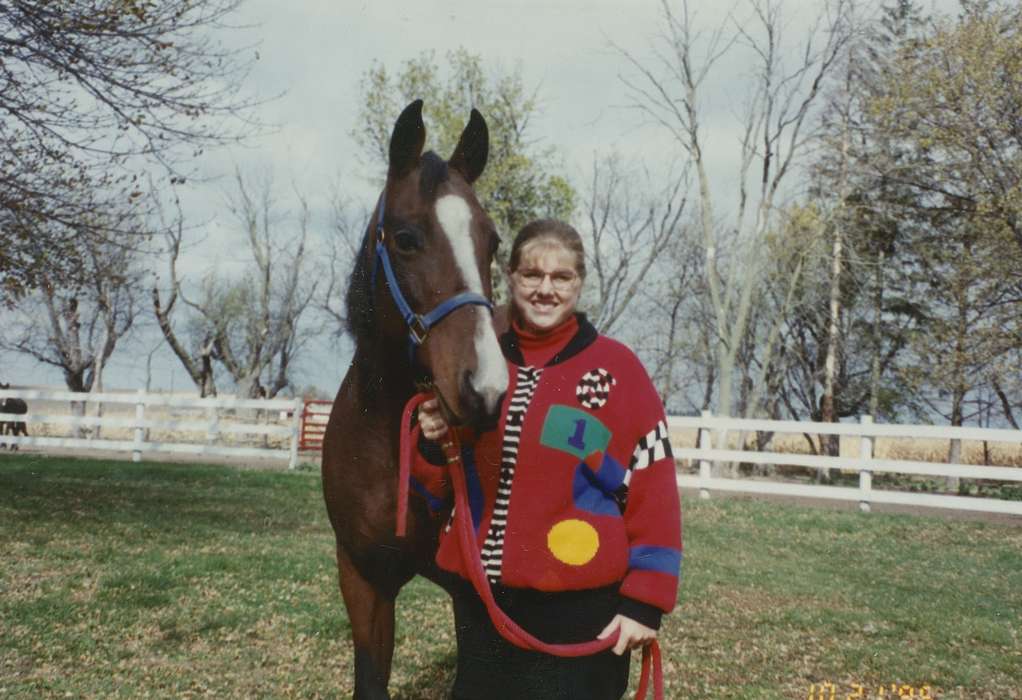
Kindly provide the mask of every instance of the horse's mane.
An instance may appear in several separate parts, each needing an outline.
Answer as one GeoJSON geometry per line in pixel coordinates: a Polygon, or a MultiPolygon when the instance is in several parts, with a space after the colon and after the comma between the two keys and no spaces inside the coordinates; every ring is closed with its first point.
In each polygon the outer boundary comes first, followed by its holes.
{"type": "MultiPolygon", "coordinates": [[[[358,252],[346,295],[347,319],[347,328],[357,342],[369,335],[372,329],[374,312],[373,308],[371,282],[375,256],[367,248],[372,245],[375,220],[371,220],[367,228],[358,252]]],[[[448,163],[432,151],[428,151],[421,156],[419,164],[419,184],[420,194],[425,198],[432,200],[439,185],[449,179],[448,163]]]]}
{"type": "Polygon", "coordinates": [[[365,233],[356,258],[346,295],[346,304],[347,310],[346,319],[347,329],[357,342],[371,331],[373,313],[371,291],[370,287],[372,267],[375,258],[366,249],[371,239],[372,223],[370,223],[365,233]]]}
{"type": "Polygon", "coordinates": [[[449,171],[447,162],[432,151],[428,151],[420,158],[420,178],[419,185],[421,196],[431,199],[435,198],[436,187],[449,180],[449,171]]]}

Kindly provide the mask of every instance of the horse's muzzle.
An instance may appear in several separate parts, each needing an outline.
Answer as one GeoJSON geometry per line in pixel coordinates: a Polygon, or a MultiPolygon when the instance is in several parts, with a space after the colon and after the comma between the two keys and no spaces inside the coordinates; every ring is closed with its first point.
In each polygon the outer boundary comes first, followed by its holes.
{"type": "Polygon", "coordinates": [[[463,374],[460,389],[460,402],[463,408],[463,418],[468,425],[480,432],[494,429],[498,422],[504,397],[506,393],[505,388],[497,389],[478,389],[473,382],[473,373],[467,369],[463,374]]]}

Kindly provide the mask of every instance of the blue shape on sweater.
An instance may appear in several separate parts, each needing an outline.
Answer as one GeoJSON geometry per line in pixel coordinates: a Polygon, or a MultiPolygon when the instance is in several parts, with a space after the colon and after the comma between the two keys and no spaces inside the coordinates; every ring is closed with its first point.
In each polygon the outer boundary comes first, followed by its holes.
{"type": "Polygon", "coordinates": [[[409,481],[411,488],[424,497],[430,510],[435,513],[450,508],[452,501],[450,498],[442,499],[430,493],[420,481],[413,476],[409,476],[409,481]]]}
{"type": "Polygon", "coordinates": [[[483,492],[476,464],[474,451],[472,447],[463,445],[461,451],[462,465],[463,463],[467,490],[467,494],[474,528],[478,530],[483,514],[483,492]]]}
{"type": "Polygon", "coordinates": [[[629,559],[629,569],[655,571],[677,577],[680,576],[682,553],[673,548],[650,545],[638,545],[630,548],[629,559]]]}
{"type": "Polygon", "coordinates": [[[614,495],[623,482],[625,474],[624,468],[608,454],[604,454],[602,463],[598,471],[594,473],[584,461],[577,467],[573,483],[573,500],[576,507],[592,514],[620,516],[621,512],[614,495]]]}
{"type": "Polygon", "coordinates": [[[610,454],[604,453],[598,471],[594,473],[584,464],[585,468],[589,471],[598,486],[609,495],[614,494],[623,485],[626,474],[625,468],[613,458],[610,454]]]}

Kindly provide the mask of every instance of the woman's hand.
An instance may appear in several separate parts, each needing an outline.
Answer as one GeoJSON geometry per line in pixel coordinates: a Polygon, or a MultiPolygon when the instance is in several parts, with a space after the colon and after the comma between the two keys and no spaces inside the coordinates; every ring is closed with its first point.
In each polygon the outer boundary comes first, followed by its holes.
{"type": "Polygon", "coordinates": [[[657,637],[657,631],[623,615],[617,614],[598,636],[598,639],[603,639],[613,634],[615,630],[620,629],[620,634],[616,644],[611,651],[620,656],[627,650],[648,645],[657,637]]]}
{"type": "Polygon", "coordinates": [[[419,405],[418,412],[418,420],[423,436],[429,440],[438,440],[446,434],[448,430],[448,426],[442,414],[438,398],[432,398],[419,405]]]}

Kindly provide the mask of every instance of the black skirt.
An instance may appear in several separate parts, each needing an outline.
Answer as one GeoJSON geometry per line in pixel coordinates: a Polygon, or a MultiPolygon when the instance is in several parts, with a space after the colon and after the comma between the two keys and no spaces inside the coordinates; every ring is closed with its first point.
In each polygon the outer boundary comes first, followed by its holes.
{"type": "MultiPolygon", "coordinates": [[[[483,603],[468,583],[464,581],[452,591],[458,646],[457,672],[452,700],[619,700],[627,690],[630,654],[616,656],[609,650],[592,656],[564,658],[521,649],[504,640],[493,626],[483,603]]],[[[541,640],[551,643],[577,643],[593,640],[616,614],[621,601],[616,586],[592,590],[551,593],[494,586],[494,595],[499,605],[516,623],[541,640]]]]}

